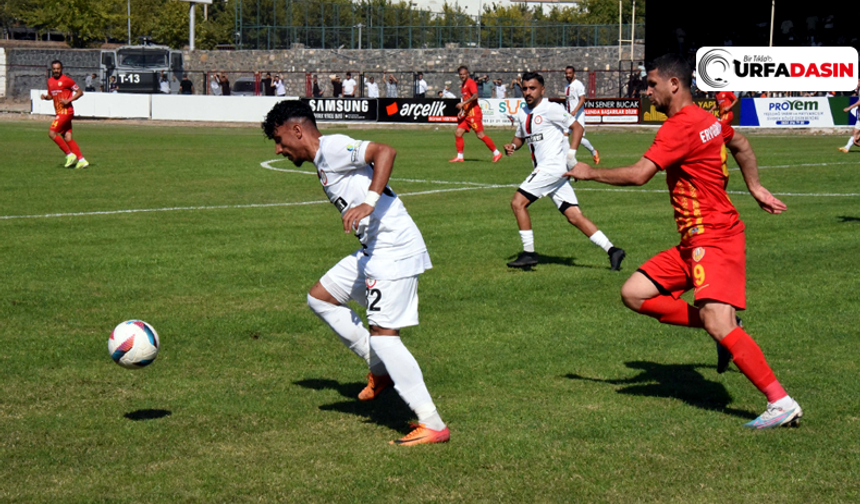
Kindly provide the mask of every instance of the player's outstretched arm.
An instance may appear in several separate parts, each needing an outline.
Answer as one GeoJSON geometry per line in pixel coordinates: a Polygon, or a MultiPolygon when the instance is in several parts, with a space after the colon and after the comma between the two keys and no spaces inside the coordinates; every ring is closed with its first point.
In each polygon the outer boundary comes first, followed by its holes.
{"type": "Polygon", "coordinates": [[[373,166],[373,175],[367,197],[363,203],[351,208],[345,212],[342,219],[345,234],[357,229],[359,221],[371,214],[375,208],[376,202],[388,183],[397,151],[392,147],[385,144],[371,142],[365,151],[365,161],[373,166]]]}
{"type": "Polygon", "coordinates": [[[856,107],[860,106],[860,100],[858,100],[858,101],[851,105],[843,109],[844,112],[848,112],[852,109],[856,107]]]}
{"type": "Polygon", "coordinates": [[[761,185],[758,173],[757,160],[754,152],[751,147],[747,138],[739,133],[735,132],[733,138],[726,144],[739,166],[749,191],[761,208],[769,213],[778,214],[787,209],[787,206],[781,201],[776,198],[765,188],[761,185]]]}
{"type": "Polygon", "coordinates": [[[589,180],[616,186],[640,186],[646,183],[659,171],[659,167],[652,161],[642,156],[634,165],[610,169],[596,169],[585,163],[578,163],[569,171],[564,174],[564,176],[571,177],[575,180],[589,180]]]}

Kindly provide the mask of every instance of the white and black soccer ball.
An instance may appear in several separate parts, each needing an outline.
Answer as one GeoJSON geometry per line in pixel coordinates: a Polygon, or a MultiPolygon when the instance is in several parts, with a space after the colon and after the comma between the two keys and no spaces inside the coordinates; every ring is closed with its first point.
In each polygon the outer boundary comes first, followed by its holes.
{"type": "Polygon", "coordinates": [[[108,341],[108,348],[111,358],[120,366],[131,369],[138,369],[149,365],[156,359],[160,346],[159,336],[150,324],[140,320],[130,320],[120,323],[112,332],[108,341]]]}

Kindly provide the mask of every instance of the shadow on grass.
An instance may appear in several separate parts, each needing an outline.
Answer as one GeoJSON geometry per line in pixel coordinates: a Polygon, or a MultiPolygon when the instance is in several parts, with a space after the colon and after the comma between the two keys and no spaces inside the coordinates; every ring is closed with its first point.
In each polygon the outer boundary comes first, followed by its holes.
{"type": "MultiPolygon", "coordinates": [[[[535,267],[548,264],[556,264],[571,267],[597,269],[609,269],[608,264],[605,268],[600,266],[583,264],[577,264],[574,257],[565,257],[551,256],[538,253],[539,264],[535,267]]],[[[512,270],[517,270],[532,271],[534,267],[530,266],[529,267],[519,268],[508,268],[512,270]]],[[[512,260],[516,258],[518,254],[509,257],[508,260],[512,260]]]]}
{"type": "Polygon", "coordinates": [[[384,391],[374,401],[358,401],[357,396],[367,383],[340,383],[334,380],[326,379],[307,379],[294,382],[298,386],[315,390],[332,389],[349,400],[322,405],[318,409],[325,411],[336,411],[366,418],[366,421],[390,428],[404,434],[410,431],[408,423],[414,419],[414,414],[402,400],[394,389],[390,387],[384,391]]]}
{"type": "Polygon", "coordinates": [[[702,364],[661,364],[643,361],[632,361],[624,363],[628,368],[641,370],[640,374],[631,378],[617,379],[600,379],[584,377],[574,374],[566,374],[567,378],[571,379],[627,386],[617,389],[617,393],[633,395],[678,399],[691,406],[707,410],[717,411],[746,419],[754,419],[757,415],[751,412],[727,407],[732,399],[722,384],[706,380],[697,370],[697,368],[714,366],[702,364]]]}
{"type": "Polygon", "coordinates": [[[842,223],[853,222],[860,222],[860,218],[856,217],[848,216],[839,216],[836,218],[840,219],[841,224],[842,223]]]}
{"type": "Polygon", "coordinates": [[[141,409],[143,410],[138,410],[125,414],[124,417],[130,420],[135,421],[153,420],[169,416],[173,413],[167,410],[157,409],[141,409]]]}

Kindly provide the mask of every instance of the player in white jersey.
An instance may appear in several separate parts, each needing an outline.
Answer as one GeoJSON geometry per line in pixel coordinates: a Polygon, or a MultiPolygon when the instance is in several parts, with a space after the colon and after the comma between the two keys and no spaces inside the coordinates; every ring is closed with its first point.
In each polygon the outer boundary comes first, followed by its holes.
{"type": "Polygon", "coordinates": [[[600,159],[598,150],[584,137],[585,133],[585,88],[581,81],[575,79],[575,69],[572,65],[565,68],[565,77],[569,84],[565,87],[566,109],[576,120],[571,129],[571,147],[575,154],[580,145],[584,146],[591,153],[595,165],[599,164],[600,159]]]}
{"type": "Polygon", "coordinates": [[[516,259],[508,263],[509,267],[527,268],[538,264],[528,206],[536,200],[549,195],[561,213],[593,242],[608,252],[611,270],[619,270],[625,255],[625,250],[614,246],[604,234],[580,211],[577,198],[568,178],[562,175],[575,164],[571,145],[568,141],[569,130],[576,120],[562,107],[543,98],[545,90],[543,77],[539,73],[525,72],[522,78],[522,88],[526,106],[521,108],[516,115],[517,130],[511,143],[505,145],[505,151],[508,156],[524,145],[528,145],[533,165],[533,171],[519,187],[512,199],[511,206],[516,217],[523,246],[523,250],[516,259]]]}
{"type": "Polygon", "coordinates": [[[273,107],[262,124],[265,135],[276,142],[276,152],[288,158],[297,166],[308,160],[315,165],[319,179],[328,198],[341,214],[344,232],[353,232],[362,246],[336,264],[310,290],[306,301],[315,314],[330,326],[348,348],[366,360],[369,367],[368,384],[358,396],[360,400],[372,400],[391,384],[418,417],[419,423],[408,435],[391,443],[405,446],[449,441],[449,430],[440,417],[425,384],[419,365],[400,339],[400,328],[418,325],[418,276],[432,266],[421,234],[398,197],[387,185],[396,153],[394,149],[384,144],[353,139],[344,135],[322,135],[317,128],[314,114],[308,105],[300,101],[282,101],[273,107]],[[365,328],[359,316],[346,305],[351,299],[366,308],[369,330],[365,328]]]}
{"type": "MultiPolygon", "coordinates": [[[[838,150],[844,153],[848,153],[852,145],[860,146],[860,109],[855,111],[856,119],[852,135],[844,146],[839,148],[838,150]]],[[[847,113],[860,105],[860,98],[858,101],[842,110],[847,113]]],[[[858,80],[858,90],[860,90],[860,80],[858,80]]]]}

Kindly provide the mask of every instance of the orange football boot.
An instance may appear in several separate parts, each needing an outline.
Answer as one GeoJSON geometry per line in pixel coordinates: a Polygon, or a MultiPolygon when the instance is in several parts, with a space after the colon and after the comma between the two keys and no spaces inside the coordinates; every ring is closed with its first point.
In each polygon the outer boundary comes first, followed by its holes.
{"type": "Polygon", "coordinates": [[[419,444],[448,442],[450,438],[449,430],[447,426],[442,430],[438,431],[430,429],[423,424],[410,423],[410,425],[415,429],[401,439],[389,441],[389,444],[393,444],[401,446],[411,446],[419,444]]]}
{"type": "Polygon", "coordinates": [[[393,384],[393,382],[389,375],[374,375],[369,372],[367,376],[368,382],[367,386],[358,394],[358,399],[362,401],[369,401],[374,399],[385,389],[393,384]]]}

